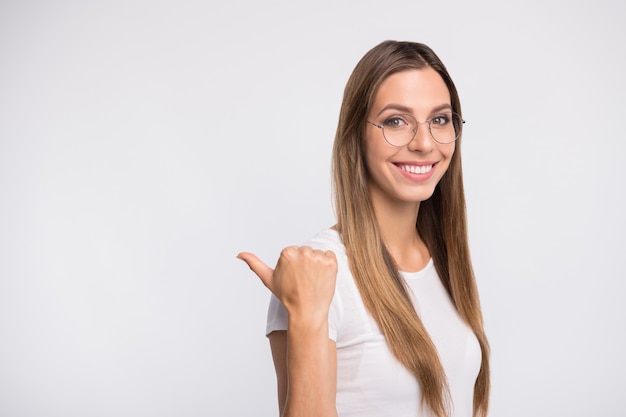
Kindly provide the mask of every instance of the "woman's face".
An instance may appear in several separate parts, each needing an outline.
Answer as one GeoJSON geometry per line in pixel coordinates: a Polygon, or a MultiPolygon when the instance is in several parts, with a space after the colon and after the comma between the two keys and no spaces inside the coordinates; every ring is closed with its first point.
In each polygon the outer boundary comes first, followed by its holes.
{"type": "Polygon", "coordinates": [[[455,148],[455,143],[441,144],[435,141],[429,132],[428,123],[421,123],[443,113],[452,111],[448,88],[439,74],[432,67],[419,70],[408,70],[391,75],[381,84],[368,115],[365,131],[365,159],[369,177],[369,189],[374,204],[381,199],[391,203],[410,202],[418,203],[431,197],[437,184],[447,170],[455,148]],[[397,147],[390,145],[384,138],[382,129],[372,124],[386,126],[405,123],[400,119],[396,119],[392,116],[409,114],[419,122],[417,131],[412,141],[406,145],[397,147]]]}

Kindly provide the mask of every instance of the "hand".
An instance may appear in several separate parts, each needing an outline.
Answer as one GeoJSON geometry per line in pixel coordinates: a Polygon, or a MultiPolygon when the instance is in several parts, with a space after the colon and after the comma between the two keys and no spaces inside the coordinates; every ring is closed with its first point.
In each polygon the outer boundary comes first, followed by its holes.
{"type": "Polygon", "coordinates": [[[245,252],[240,253],[237,257],[247,263],[250,268],[261,280],[266,287],[283,303],[290,315],[301,315],[305,317],[310,317],[322,313],[327,315],[334,292],[337,272],[337,261],[334,252],[330,251],[315,250],[308,246],[292,247],[283,248],[275,269],[270,268],[254,254],[245,252]]]}

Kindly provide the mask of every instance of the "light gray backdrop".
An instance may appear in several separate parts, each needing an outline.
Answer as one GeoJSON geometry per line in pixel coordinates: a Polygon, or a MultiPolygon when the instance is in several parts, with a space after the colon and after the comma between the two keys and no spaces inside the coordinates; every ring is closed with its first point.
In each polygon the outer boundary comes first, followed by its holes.
{"type": "Polygon", "coordinates": [[[624,222],[624,117],[626,113],[624,2],[612,1],[318,1],[313,4],[251,0],[227,2],[171,1],[2,1],[0,9],[0,415],[9,417],[44,416],[276,416],[274,375],[264,329],[268,292],[234,255],[247,249],[274,263],[282,246],[297,244],[333,223],[329,173],[330,153],[343,87],[355,63],[367,50],[385,39],[422,41],[434,48],[448,66],[461,94],[466,125],[463,147],[471,246],[492,348],[493,388],[491,417],[626,415],[623,392],[626,381],[624,222]]]}

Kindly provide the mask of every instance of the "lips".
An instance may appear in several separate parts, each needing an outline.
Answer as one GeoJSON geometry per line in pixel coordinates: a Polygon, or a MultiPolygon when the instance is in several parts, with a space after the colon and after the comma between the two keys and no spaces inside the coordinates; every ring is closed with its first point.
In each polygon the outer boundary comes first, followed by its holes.
{"type": "Polygon", "coordinates": [[[403,171],[414,174],[424,174],[429,173],[432,169],[434,165],[434,163],[429,164],[425,165],[420,165],[401,163],[403,164],[394,164],[403,171]]]}

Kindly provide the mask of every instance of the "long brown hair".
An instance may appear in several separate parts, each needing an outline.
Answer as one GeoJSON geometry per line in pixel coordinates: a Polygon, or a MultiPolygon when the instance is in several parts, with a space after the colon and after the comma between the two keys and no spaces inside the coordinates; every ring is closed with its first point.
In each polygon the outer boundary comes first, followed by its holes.
{"type": "MultiPolygon", "coordinates": [[[[448,416],[449,396],[446,377],[435,347],[414,308],[396,264],[383,242],[369,197],[367,169],[365,165],[363,141],[364,123],[379,87],[386,78],[395,73],[408,70],[431,68],[438,72],[448,87],[453,111],[461,115],[460,102],[456,88],[442,62],[430,48],[420,43],[385,41],[370,50],[357,64],[346,85],[333,150],[333,178],[338,230],[346,247],[352,273],[367,308],[378,324],[392,352],[401,363],[415,375],[422,389],[422,401],[439,417],[448,416]]],[[[474,416],[486,416],[489,396],[489,347],[485,333],[477,289],[469,252],[459,138],[448,169],[437,186],[431,198],[421,203],[416,228],[429,250],[439,276],[462,318],[474,332],[481,346],[482,356],[481,368],[474,387],[474,416]]]]}

